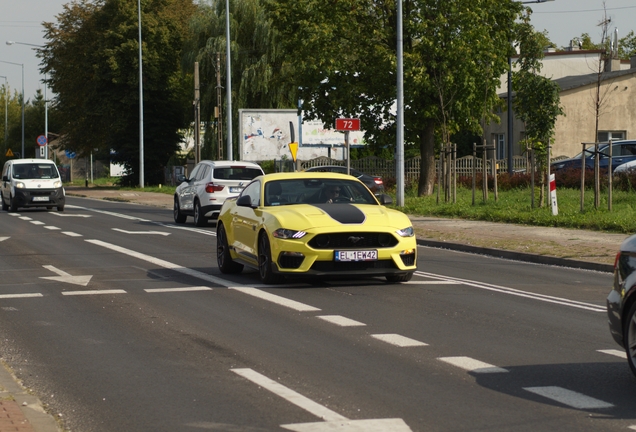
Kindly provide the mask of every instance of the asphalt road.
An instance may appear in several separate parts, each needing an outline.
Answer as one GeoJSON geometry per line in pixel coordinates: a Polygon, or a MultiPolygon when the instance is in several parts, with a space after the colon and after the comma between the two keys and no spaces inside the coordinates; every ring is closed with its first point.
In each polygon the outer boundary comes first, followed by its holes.
{"type": "Polygon", "coordinates": [[[430,248],[419,248],[418,273],[409,284],[386,284],[382,279],[293,281],[283,286],[261,286],[254,271],[226,278],[216,267],[214,227],[174,226],[170,210],[128,204],[68,197],[65,213],[28,210],[15,214],[0,211],[0,356],[71,431],[254,431],[285,430],[308,431],[453,431],[624,430],[636,424],[636,383],[608,331],[604,303],[612,279],[611,274],[530,264],[430,248]]]}

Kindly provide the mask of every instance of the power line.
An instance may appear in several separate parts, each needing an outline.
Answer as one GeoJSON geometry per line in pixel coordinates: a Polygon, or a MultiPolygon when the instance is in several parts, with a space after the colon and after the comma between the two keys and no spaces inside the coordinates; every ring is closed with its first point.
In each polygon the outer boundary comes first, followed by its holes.
{"type": "Polygon", "coordinates": [[[535,12],[533,10],[533,14],[553,14],[564,13],[571,14],[576,13],[599,12],[617,10],[632,9],[636,9],[636,6],[625,6],[627,7],[622,7],[602,9],[574,10],[576,11],[555,11],[545,12],[547,11],[535,12]]]}

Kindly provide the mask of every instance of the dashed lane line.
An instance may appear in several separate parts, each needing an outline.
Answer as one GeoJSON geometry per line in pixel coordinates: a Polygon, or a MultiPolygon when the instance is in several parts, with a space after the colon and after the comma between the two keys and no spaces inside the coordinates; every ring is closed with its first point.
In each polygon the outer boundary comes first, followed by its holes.
{"type": "Polygon", "coordinates": [[[29,222],[35,225],[45,225],[45,223],[40,221],[34,220],[33,220],[29,222]]]}
{"type": "Polygon", "coordinates": [[[73,237],[81,237],[84,235],[80,234],[74,232],[64,231],[62,233],[68,236],[73,237]]]}
{"type": "Polygon", "coordinates": [[[406,337],[396,334],[371,334],[372,337],[384,342],[400,347],[409,347],[424,346],[428,346],[428,344],[406,337]]]}
{"type": "Polygon", "coordinates": [[[205,291],[212,290],[212,288],[203,286],[191,286],[193,287],[174,288],[170,288],[148,289],[144,289],[145,292],[150,293],[159,293],[180,292],[201,291],[205,291]]]}
{"type": "Polygon", "coordinates": [[[441,357],[437,359],[439,360],[468,371],[474,373],[507,373],[508,370],[468,357],[462,356],[455,357],[441,357]]]}
{"type": "Polygon", "coordinates": [[[599,409],[610,408],[614,406],[613,404],[584,395],[561,387],[553,386],[546,386],[544,387],[525,387],[524,390],[577,409],[599,409]]]}
{"type": "Polygon", "coordinates": [[[230,286],[227,288],[255,297],[301,312],[305,312],[320,311],[320,309],[309,305],[292,300],[250,287],[244,287],[230,286]]]}
{"type": "Polygon", "coordinates": [[[44,296],[40,293],[27,293],[23,294],[6,294],[0,295],[0,299],[4,299],[23,298],[27,298],[42,297],[44,296]]]}
{"type": "Polygon", "coordinates": [[[608,349],[604,350],[597,350],[597,352],[598,352],[618,357],[624,359],[628,358],[627,357],[626,353],[627,352],[614,349],[608,349]]]}
{"type": "Polygon", "coordinates": [[[347,318],[343,316],[337,315],[324,315],[316,317],[336,325],[343,327],[362,326],[366,326],[366,324],[347,318]]]}
{"type": "Polygon", "coordinates": [[[61,230],[61,228],[54,226],[44,226],[45,229],[52,230],[61,230]]]}
{"type": "Polygon", "coordinates": [[[112,294],[126,294],[127,291],[119,289],[114,289],[110,290],[97,290],[75,291],[66,291],[62,292],[62,295],[67,296],[93,295],[112,294]]]}

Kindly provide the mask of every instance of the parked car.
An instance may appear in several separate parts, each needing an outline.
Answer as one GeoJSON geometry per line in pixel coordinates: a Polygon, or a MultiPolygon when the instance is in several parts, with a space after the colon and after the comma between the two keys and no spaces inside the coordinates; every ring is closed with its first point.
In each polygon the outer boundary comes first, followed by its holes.
{"type": "Polygon", "coordinates": [[[388,282],[405,282],[410,280],[416,268],[417,245],[411,221],[403,212],[382,206],[392,201],[389,195],[374,196],[362,182],[347,175],[332,173],[299,172],[270,174],[258,177],[246,186],[238,198],[225,201],[217,223],[217,264],[222,273],[237,273],[247,266],[258,270],[262,282],[268,284],[282,282],[286,276],[300,277],[351,276],[385,277],[388,282]]]}
{"type": "Polygon", "coordinates": [[[627,162],[615,168],[614,173],[616,175],[623,174],[636,173],[636,160],[632,160],[634,161],[627,162]]]}
{"type": "Polygon", "coordinates": [[[56,206],[58,211],[63,211],[65,204],[65,193],[58,169],[53,161],[44,159],[12,159],[5,163],[2,172],[2,182],[0,186],[0,199],[2,203],[2,210],[16,212],[19,208],[36,207],[44,207],[49,210],[56,206]]]}
{"type": "Polygon", "coordinates": [[[607,310],[611,335],[618,344],[625,349],[629,366],[632,372],[636,375],[636,235],[632,235],[623,242],[615,259],[613,288],[607,298],[607,310]]]}
{"type": "MultiPolygon", "coordinates": [[[[378,176],[372,176],[361,172],[355,169],[350,169],[350,174],[362,182],[375,194],[384,193],[384,187],[382,177],[378,176]]],[[[331,172],[345,174],[347,173],[347,168],[343,166],[316,166],[304,170],[307,172],[331,172]]]]}
{"type": "Polygon", "coordinates": [[[256,163],[233,161],[217,161],[203,160],[195,166],[189,178],[181,175],[176,180],[180,183],[175,192],[173,212],[175,223],[185,223],[188,216],[192,216],[196,226],[205,226],[210,219],[216,219],[223,204],[227,198],[236,197],[253,178],[264,174],[262,168],[256,163]]]}
{"type": "MultiPolygon", "coordinates": [[[[620,141],[616,141],[612,143],[612,172],[621,165],[631,161],[636,161],[636,140],[624,140],[620,141]]],[[[581,169],[581,153],[573,157],[557,161],[551,164],[551,172],[556,172],[572,168],[577,169],[581,169]]],[[[601,170],[607,170],[609,163],[609,143],[601,143],[599,146],[599,154],[600,152],[599,164],[601,170]]],[[[595,158],[594,153],[594,145],[591,145],[586,148],[585,163],[586,169],[594,169],[595,158]]]]}

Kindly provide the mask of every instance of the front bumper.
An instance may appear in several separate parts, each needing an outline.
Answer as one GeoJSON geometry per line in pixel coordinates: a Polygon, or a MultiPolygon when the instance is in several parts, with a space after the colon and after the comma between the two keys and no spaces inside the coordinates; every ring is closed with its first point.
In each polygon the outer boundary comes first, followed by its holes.
{"type": "Polygon", "coordinates": [[[59,207],[65,205],[65,197],[64,190],[61,186],[60,188],[50,189],[15,189],[15,196],[13,197],[13,201],[18,208],[37,207],[59,207]]]}

